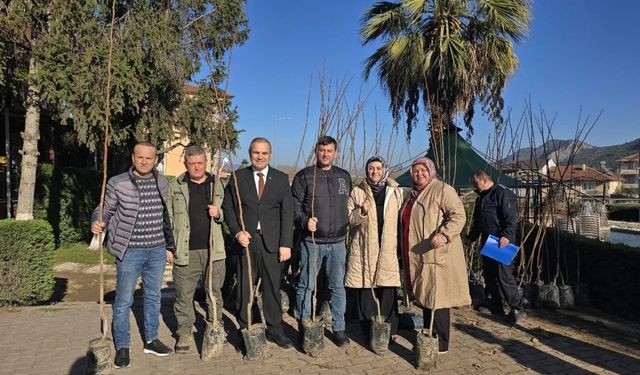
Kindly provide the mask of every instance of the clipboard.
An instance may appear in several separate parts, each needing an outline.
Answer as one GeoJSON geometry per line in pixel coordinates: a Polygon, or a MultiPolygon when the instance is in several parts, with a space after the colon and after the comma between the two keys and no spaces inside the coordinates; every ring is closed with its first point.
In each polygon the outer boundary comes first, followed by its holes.
{"type": "Polygon", "coordinates": [[[497,261],[507,266],[511,265],[512,262],[520,246],[510,243],[503,248],[499,248],[499,238],[493,235],[489,235],[489,236],[483,247],[480,252],[481,254],[497,261]]]}

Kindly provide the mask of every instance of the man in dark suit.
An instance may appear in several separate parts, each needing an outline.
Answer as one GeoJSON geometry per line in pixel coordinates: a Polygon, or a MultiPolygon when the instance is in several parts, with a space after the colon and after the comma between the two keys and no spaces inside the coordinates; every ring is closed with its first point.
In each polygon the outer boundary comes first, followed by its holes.
{"type": "MultiPolygon", "coordinates": [[[[293,239],[293,200],[288,178],[286,174],[269,166],[271,151],[271,144],[266,138],[254,138],[250,144],[249,151],[251,162],[251,167],[236,170],[227,186],[223,203],[223,211],[226,223],[235,239],[234,247],[248,248],[251,257],[252,277],[254,285],[260,277],[264,314],[267,325],[266,338],[283,348],[290,348],[293,342],[284,335],[282,324],[282,311],[280,301],[280,285],[282,273],[282,264],[291,257],[291,250],[293,239]],[[239,206],[242,210],[243,228],[241,224],[239,206]],[[240,198],[241,205],[238,204],[238,194],[240,198]]],[[[240,303],[238,319],[241,329],[246,328],[248,317],[247,304],[249,296],[249,282],[247,272],[247,256],[242,250],[241,261],[238,268],[238,291],[240,303]]],[[[252,312],[252,320],[257,321],[260,315],[252,312]]]]}

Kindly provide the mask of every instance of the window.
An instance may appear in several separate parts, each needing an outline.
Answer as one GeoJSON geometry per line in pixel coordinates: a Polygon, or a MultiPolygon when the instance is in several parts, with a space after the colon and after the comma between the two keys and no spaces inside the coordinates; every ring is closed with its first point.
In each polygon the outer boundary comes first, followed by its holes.
{"type": "Polygon", "coordinates": [[[596,189],[596,183],[592,181],[588,181],[590,182],[582,182],[582,190],[585,191],[592,191],[596,189]]]}

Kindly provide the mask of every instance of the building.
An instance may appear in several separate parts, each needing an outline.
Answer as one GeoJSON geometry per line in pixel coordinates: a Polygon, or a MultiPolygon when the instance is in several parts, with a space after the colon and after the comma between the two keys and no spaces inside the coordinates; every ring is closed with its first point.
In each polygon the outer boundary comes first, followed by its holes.
{"type": "Polygon", "coordinates": [[[616,160],[617,164],[617,171],[621,181],[621,192],[630,195],[638,196],[640,187],[639,183],[640,165],[640,153],[636,153],[616,160]]]}
{"type": "MultiPolygon", "coordinates": [[[[190,143],[189,137],[181,137],[179,132],[176,129],[174,139],[165,142],[162,148],[170,150],[163,155],[158,167],[159,172],[167,176],[178,176],[186,171],[184,164],[184,147],[190,143]]],[[[207,166],[207,171],[211,172],[221,168],[225,168],[224,161],[219,152],[212,156],[209,154],[207,166]]],[[[186,98],[188,99],[198,95],[198,87],[190,84],[186,84],[183,89],[186,98]]],[[[225,100],[230,100],[232,96],[219,90],[225,97],[225,100]]],[[[222,178],[226,177],[226,173],[220,172],[222,178]]],[[[207,145],[202,146],[208,150],[207,145]]]]}
{"type": "Polygon", "coordinates": [[[567,192],[569,196],[585,195],[604,199],[612,194],[620,192],[621,182],[619,177],[587,166],[583,164],[581,165],[559,165],[550,169],[549,177],[557,181],[561,182],[566,186],[570,187],[572,192],[567,192]]]}

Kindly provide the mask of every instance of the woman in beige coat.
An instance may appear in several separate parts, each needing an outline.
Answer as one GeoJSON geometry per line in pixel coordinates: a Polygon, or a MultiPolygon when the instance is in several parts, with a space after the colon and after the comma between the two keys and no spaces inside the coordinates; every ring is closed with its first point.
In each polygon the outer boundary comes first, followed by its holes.
{"type": "Polygon", "coordinates": [[[422,307],[425,327],[429,326],[432,312],[435,311],[434,320],[434,330],[439,342],[439,352],[448,352],[450,331],[450,307],[469,305],[471,301],[469,291],[466,265],[460,233],[465,223],[466,217],[463,205],[455,190],[450,186],[438,180],[433,160],[423,157],[414,161],[411,167],[411,175],[413,186],[411,194],[402,205],[401,212],[403,275],[405,279],[405,288],[418,306],[422,307]]]}
{"type": "Polygon", "coordinates": [[[391,334],[395,333],[398,324],[397,307],[397,287],[401,286],[397,249],[398,212],[402,203],[402,194],[395,181],[387,177],[388,172],[385,160],[378,155],[367,160],[366,167],[367,178],[352,190],[348,205],[351,229],[351,243],[347,258],[345,286],[354,290],[355,300],[362,329],[366,336],[370,331],[371,320],[377,316],[378,309],[372,295],[372,287],[380,306],[380,314],[383,319],[391,324],[391,334]]]}

